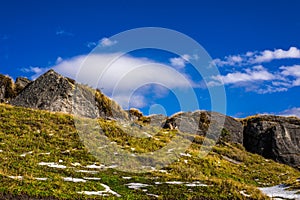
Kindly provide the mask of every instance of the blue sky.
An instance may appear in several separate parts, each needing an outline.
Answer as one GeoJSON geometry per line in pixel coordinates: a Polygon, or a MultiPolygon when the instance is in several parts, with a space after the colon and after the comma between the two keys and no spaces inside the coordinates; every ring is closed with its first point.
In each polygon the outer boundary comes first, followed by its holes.
{"type": "MultiPolygon", "coordinates": [[[[237,117],[243,117],[259,113],[267,113],[283,115],[300,115],[300,19],[300,2],[296,0],[278,1],[195,1],[188,0],[182,1],[120,1],[55,1],[37,1],[29,0],[25,2],[12,0],[8,1],[2,0],[0,8],[0,74],[8,74],[14,78],[21,76],[34,78],[48,69],[53,68],[67,76],[74,76],[77,64],[89,54],[96,45],[105,46],[117,45],[117,41],[113,41],[108,38],[123,31],[141,27],[161,27],[176,30],[192,38],[202,45],[212,58],[220,71],[220,75],[212,77],[208,87],[217,87],[221,85],[225,87],[227,99],[226,103],[227,109],[226,114],[237,117]]],[[[146,85],[134,91],[130,105],[138,107],[146,114],[154,112],[164,112],[169,115],[180,110],[179,103],[171,89],[150,85],[146,85]]],[[[119,72],[118,67],[149,62],[154,62],[174,69],[184,74],[193,83],[198,81],[189,62],[193,59],[193,55],[178,55],[156,50],[146,50],[133,52],[122,60],[114,69],[119,72]]],[[[200,87],[195,84],[194,89],[197,95],[200,109],[211,110],[211,103],[207,88],[200,87]]],[[[108,83],[103,90],[107,95],[112,95],[111,87],[108,83]]],[[[171,74],[162,78],[173,84],[171,74]]],[[[122,104],[124,97],[120,95],[115,98],[122,104]]],[[[182,87],[178,82],[173,87],[182,87]]],[[[100,58],[95,58],[95,62],[99,61],[100,58]]],[[[124,88],[125,92],[131,88],[124,88]]]]}

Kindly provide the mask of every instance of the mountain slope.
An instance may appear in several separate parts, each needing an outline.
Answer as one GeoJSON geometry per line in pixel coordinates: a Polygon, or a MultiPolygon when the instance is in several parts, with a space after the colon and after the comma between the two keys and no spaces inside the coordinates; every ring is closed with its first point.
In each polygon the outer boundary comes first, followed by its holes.
{"type": "MultiPolygon", "coordinates": [[[[160,170],[153,170],[147,173],[134,173],[118,171],[112,166],[105,166],[101,160],[96,160],[83,144],[74,125],[74,119],[70,114],[54,113],[0,104],[0,197],[7,198],[28,198],[71,199],[100,198],[104,195],[109,199],[119,198],[124,199],[154,199],[158,198],[166,199],[268,199],[255,187],[275,185],[287,181],[294,182],[300,175],[299,171],[289,167],[264,158],[258,155],[249,153],[240,145],[227,143],[218,144],[206,157],[202,158],[198,156],[203,137],[197,136],[184,155],[180,155],[177,161],[160,170]],[[94,191],[94,195],[87,196],[84,191],[94,191]],[[141,189],[132,189],[139,185],[141,189]]],[[[114,121],[99,119],[98,123],[102,126],[106,136],[125,150],[133,154],[154,150],[168,143],[172,138],[173,130],[163,129],[152,138],[136,138],[122,132],[122,128],[114,121]]]]}

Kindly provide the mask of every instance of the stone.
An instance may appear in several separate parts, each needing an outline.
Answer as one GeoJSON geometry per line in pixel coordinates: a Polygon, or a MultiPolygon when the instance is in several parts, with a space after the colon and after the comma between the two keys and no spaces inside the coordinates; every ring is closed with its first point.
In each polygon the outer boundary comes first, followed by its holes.
{"type": "Polygon", "coordinates": [[[167,119],[164,125],[164,128],[177,129],[183,132],[205,136],[215,140],[223,140],[227,142],[239,143],[242,144],[243,142],[243,128],[242,123],[238,121],[233,118],[219,113],[206,111],[196,111],[194,112],[182,112],[175,114],[167,119]]]}
{"type": "MultiPolygon", "coordinates": [[[[127,119],[128,115],[120,107],[117,103],[104,95],[98,90],[93,89],[85,85],[75,83],[75,81],[69,78],[64,77],[53,70],[50,70],[42,75],[34,81],[25,86],[18,96],[10,102],[12,105],[32,108],[44,110],[74,114],[85,117],[94,118],[100,117],[105,118],[109,117],[114,118],[127,119]]],[[[27,83],[23,80],[18,80],[19,84],[23,86],[27,83]]]]}
{"type": "Polygon", "coordinates": [[[245,126],[244,131],[244,145],[247,151],[254,153],[264,156],[266,158],[274,160],[291,166],[300,169],[300,119],[293,117],[286,117],[267,115],[260,116],[249,117],[243,120],[245,126]]]}
{"type": "Polygon", "coordinates": [[[25,77],[19,77],[16,79],[15,86],[15,90],[18,95],[26,86],[32,82],[32,81],[25,77]]]}
{"type": "Polygon", "coordinates": [[[13,79],[7,76],[3,75],[0,74],[0,102],[8,102],[8,101],[16,96],[16,93],[14,89],[14,83],[13,79]]]}

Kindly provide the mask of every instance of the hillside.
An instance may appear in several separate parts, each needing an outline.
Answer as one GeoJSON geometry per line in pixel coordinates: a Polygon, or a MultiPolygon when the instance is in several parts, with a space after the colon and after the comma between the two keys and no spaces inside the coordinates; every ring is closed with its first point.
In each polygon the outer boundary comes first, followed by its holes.
{"type": "MultiPolygon", "coordinates": [[[[180,156],[177,161],[162,169],[144,173],[134,173],[118,171],[112,166],[107,166],[90,154],[82,143],[74,125],[74,119],[70,114],[54,113],[0,104],[0,199],[85,199],[104,198],[113,199],[117,198],[124,199],[251,199],[269,199],[256,188],[275,185],[286,182],[293,183],[296,188],[297,180],[300,176],[300,172],[295,169],[251,153],[247,152],[242,145],[223,142],[215,146],[208,156],[202,158],[198,156],[203,137],[197,136],[184,155],[180,156]]],[[[109,139],[134,155],[144,151],[154,150],[166,144],[173,135],[175,130],[165,129],[152,138],[137,138],[124,134],[114,121],[99,119],[98,122],[109,139]]]]}

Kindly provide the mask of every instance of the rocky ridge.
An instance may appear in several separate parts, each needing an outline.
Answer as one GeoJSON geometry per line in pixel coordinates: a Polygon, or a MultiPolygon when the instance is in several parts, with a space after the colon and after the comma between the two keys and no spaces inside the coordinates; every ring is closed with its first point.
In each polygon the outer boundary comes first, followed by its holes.
{"type": "Polygon", "coordinates": [[[204,136],[210,131],[209,137],[220,137],[219,141],[243,144],[245,148],[249,151],[288,165],[298,168],[300,167],[300,120],[295,118],[272,116],[255,116],[240,120],[218,113],[205,111],[183,112],[177,113],[170,117],[159,115],[144,116],[141,112],[136,109],[125,111],[114,101],[102,94],[100,90],[95,90],[87,86],[81,84],[77,84],[74,80],[64,77],[52,70],[50,70],[35,80],[31,81],[25,78],[17,78],[15,84],[11,77],[0,75],[0,102],[8,102],[13,105],[38,109],[75,114],[86,117],[124,120],[134,122],[138,121],[144,123],[171,129],[177,129],[184,132],[202,135],[204,136]]]}

